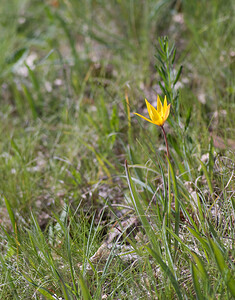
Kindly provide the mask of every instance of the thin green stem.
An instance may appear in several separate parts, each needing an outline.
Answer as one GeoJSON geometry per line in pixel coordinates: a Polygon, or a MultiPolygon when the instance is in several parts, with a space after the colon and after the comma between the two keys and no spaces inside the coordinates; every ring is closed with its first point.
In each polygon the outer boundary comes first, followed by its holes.
{"type": "Polygon", "coordinates": [[[167,155],[170,160],[170,155],[169,150],[168,143],[165,131],[163,126],[164,125],[160,126],[163,132],[164,137],[167,150],[167,155]]]}

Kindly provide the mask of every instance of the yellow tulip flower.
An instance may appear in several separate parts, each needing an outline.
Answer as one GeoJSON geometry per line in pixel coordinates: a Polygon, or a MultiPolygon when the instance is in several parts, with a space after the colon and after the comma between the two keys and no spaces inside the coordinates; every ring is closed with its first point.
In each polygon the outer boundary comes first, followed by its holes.
{"type": "Polygon", "coordinates": [[[162,127],[169,115],[170,111],[170,105],[172,104],[167,105],[167,100],[165,95],[164,101],[164,105],[163,106],[161,102],[159,96],[157,98],[157,109],[156,109],[145,99],[150,119],[148,119],[145,117],[137,113],[133,113],[148,121],[154,124],[162,127]]]}

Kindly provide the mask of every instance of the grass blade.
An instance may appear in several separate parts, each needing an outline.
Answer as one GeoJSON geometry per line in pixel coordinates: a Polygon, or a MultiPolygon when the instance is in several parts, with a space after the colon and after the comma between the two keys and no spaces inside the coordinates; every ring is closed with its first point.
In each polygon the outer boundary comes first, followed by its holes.
{"type": "Polygon", "coordinates": [[[141,203],[139,197],[137,193],[131,177],[130,174],[128,166],[127,161],[125,163],[125,167],[126,175],[129,187],[131,194],[132,201],[136,211],[142,223],[147,235],[149,238],[152,245],[157,252],[160,253],[159,245],[158,245],[155,233],[154,233],[152,228],[148,221],[147,216],[146,218],[145,212],[141,203]]]}
{"type": "Polygon", "coordinates": [[[5,201],[6,206],[11,222],[15,235],[16,233],[17,235],[16,222],[15,218],[14,213],[10,204],[10,203],[5,196],[3,196],[5,201]]]}
{"type": "Polygon", "coordinates": [[[211,239],[209,237],[209,243],[210,247],[215,259],[218,266],[218,268],[221,274],[225,281],[225,282],[233,297],[235,297],[235,280],[232,275],[229,268],[225,262],[224,256],[222,252],[215,242],[211,239]]]}
{"type": "MultiPolygon", "coordinates": [[[[170,170],[171,176],[173,183],[174,192],[175,200],[175,233],[178,237],[179,234],[179,230],[180,214],[180,204],[178,200],[178,187],[174,170],[170,161],[167,156],[167,158],[170,170]]],[[[178,246],[178,242],[175,238],[175,250],[176,250],[178,246]]]]}
{"type": "Polygon", "coordinates": [[[178,298],[183,300],[183,297],[181,293],[179,284],[178,283],[168,266],[166,265],[158,254],[150,248],[148,247],[146,247],[146,248],[150,254],[156,261],[161,267],[163,271],[170,280],[178,296],[178,298]]]}
{"type": "Polygon", "coordinates": [[[54,295],[48,290],[43,287],[41,287],[37,284],[27,275],[23,273],[21,273],[23,277],[24,277],[26,281],[35,287],[36,287],[37,291],[43,296],[47,298],[46,299],[52,300],[55,299],[54,295]]]}
{"type": "Polygon", "coordinates": [[[192,263],[191,266],[191,270],[193,281],[194,287],[197,297],[198,300],[203,300],[205,299],[202,294],[201,292],[199,280],[198,271],[197,267],[192,263]]]}
{"type": "Polygon", "coordinates": [[[25,85],[22,85],[22,88],[24,92],[26,98],[30,107],[32,115],[34,120],[38,117],[38,114],[36,106],[35,101],[28,89],[25,85]]]}
{"type": "Polygon", "coordinates": [[[5,263],[5,261],[2,255],[0,253],[0,260],[2,268],[6,274],[6,276],[8,280],[8,282],[15,299],[20,299],[17,293],[17,290],[14,284],[14,281],[10,274],[8,269],[5,263]]]}
{"type": "Polygon", "coordinates": [[[205,175],[208,185],[212,198],[213,196],[214,191],[213,193],[213,191],[212,182],[211,182],[209,174],[205,165],[200,159],[199,161],[200,163],[203,171],[205,175]]]}
{"type": "Polygon", "coordinates": [[[90,294],[89,289],[88,289],[82,276],[79,276],[79,282],[80,284],[83,297],[84,300],[88,300],[92,299],[91,295],[90,294]]]}
{"type": "Polygon", "coordinates": [[[209,280],[208,275],[206,271],[205,267],[202,261],[196,253],[192,252],[192,256],[193,256],[195,263],[196,261],[197,268],[200,273],[200,277],[205,281],[208,281],[209,280]]]}

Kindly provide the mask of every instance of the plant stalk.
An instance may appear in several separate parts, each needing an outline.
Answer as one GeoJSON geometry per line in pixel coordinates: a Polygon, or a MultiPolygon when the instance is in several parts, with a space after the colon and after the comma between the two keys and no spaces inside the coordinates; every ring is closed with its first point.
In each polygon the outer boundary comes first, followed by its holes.
{"type": "Polygon", "coordinates": [[[167,150],[167,155],[170,160],[170,155],[169,150],[168,143],[165,131],[163,126],[160,126],[163,132],[164,137],[167,150]]]}

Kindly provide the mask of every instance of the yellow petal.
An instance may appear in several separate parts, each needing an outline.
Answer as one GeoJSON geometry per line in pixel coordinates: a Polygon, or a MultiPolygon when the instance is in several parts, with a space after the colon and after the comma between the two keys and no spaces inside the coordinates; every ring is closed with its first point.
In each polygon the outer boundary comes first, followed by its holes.
{"type": "Polygon", "coordinates": [[[137,113],[133,113],[136,115],[142,118],[151,123],[156,124],[154,122],[149,119],[148,119],[145,117],[137,113]]]}
{"type": "Polygon", "coordinates": [[[157,96],[157,110],[160,116],[164,115],[163,114],[163,108],[162,104],[160,100],[160,98],[161,97],[157,96]]]}
{"type": "Polygon", "coordinates": [[[159,126],[162,126],[164,123],[164,121],[161,117],[160,120],[154,123],[155,124],[159,126]]]}
{"type": "Polygon", "coordinates": [[[158,121],[160,117],[158,111],[146,100],[148,99],[145,99],[147,107],[147,108],[150,118],[153,122],[154,123],[158,121]]]}
{"type": "Polygon", "coordinates": [[[164,100],[164,110],[163,111],[165,116],[165,113],[167,109],[167,99],[165,95],[164,100]]]}
{"type": "Polygon", "coordinates": [[[166,121],[169,115],[170,111],[170,105],[171,105],[170,103],[167,107],[164,118],[164,123],[166,121]]]}

